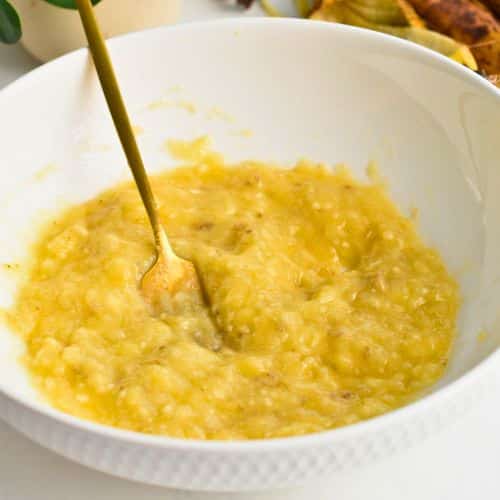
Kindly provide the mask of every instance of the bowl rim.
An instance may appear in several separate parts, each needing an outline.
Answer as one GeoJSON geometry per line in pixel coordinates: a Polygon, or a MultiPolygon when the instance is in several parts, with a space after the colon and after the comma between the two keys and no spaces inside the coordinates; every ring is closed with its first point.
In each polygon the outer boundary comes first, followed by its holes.
{"type": "MultiPolygon", "coordinates": [[[[0,394],[27,409],[81,432],[89,432],[104,438],[121,441],[129,444],[146,446],[161,450],[168,449],[180,451],[220,453],[258,453],[283,450],[299,450],[306,447],[335,443],[382,430],[397,421],[401,422],[420,415],[433,405],[453,397],[485,374],[500,358],[500,349],[496,348],[475,366],[445,386],[406,405],[376,417],[345,426],[304,435],[265,439],[239,440],[208,440],[179,438],[141,433],[100,424],[67,414],[40,401],[30,400],[6,387],[0,387],[0,394]]],[[[276,26],[286,29],[327,30],[335,31],[344,35],[362,38],[407,55],[414,55],[424,63],[437,65],[465,81],[477,87],[500,103],[500,90],[471,70],[435,51],[400,38],[366,29],[323,21],[291,18],[238,18],[183,23],[173,26],[165,26],[129,33],[111,38],[108,42],[111,49],[125,40],[150,36],[154,32],[189,31],[225,27],[238,28],[276,26]]],[[[87,56],[87,48],[81,48],[57,58],[30,71],[0,90],[0,108],[5,101],[44,74],[52,72],[59,66],[87,56]]]]}

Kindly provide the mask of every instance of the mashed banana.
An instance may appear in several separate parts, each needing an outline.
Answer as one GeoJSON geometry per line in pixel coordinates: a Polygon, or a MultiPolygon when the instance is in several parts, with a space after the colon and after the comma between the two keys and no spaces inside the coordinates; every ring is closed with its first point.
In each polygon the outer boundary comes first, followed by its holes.
{"type": "Polygon", "coordinates": [[[191,303],[188,295],[179,294],[161,317],[151,315],[137,287],[154,254],[151,231],[134,185],[122,185],[71,209],[47,227],[36,246],[29,279],[22,289],[10,320],[23,335],[27,346],[26,362],[39,390],[52,404],[64,412],[125,429],[187,438],[218,439],[268,438],[309,433],[341,426],[379,415],[408,402],[440,377],[445,367],[454,335],[458,301],[457,284],[448,274],[438,253],[422,244],[411,221],[399,212],[381,185],[356,183],[346,168],[331,169],[303,162],[289,170],[250,161],[228,168],[217,155],[201,151],[193,165],[153,177],[153,188],[159,201],[162,218],[176,253],[196,263],[210,297],[211,309],[191,303]],[[223,342],[208,349],[199,340],[216,329],[223,342]]]}

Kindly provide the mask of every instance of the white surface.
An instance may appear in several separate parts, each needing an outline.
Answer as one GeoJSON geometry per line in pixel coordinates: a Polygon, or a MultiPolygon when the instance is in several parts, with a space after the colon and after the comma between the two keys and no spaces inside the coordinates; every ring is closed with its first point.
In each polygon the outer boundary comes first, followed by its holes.
{"type": "MultiPolygon", "coordinates": [[[[404,454],[373,467],[363,469],[354,473],[337,475],[333,484],[324,483],[320,488],[299,490],[273,495],[242,495],[242,499],[258,498],[267,499],[274,498],[358,499],[371,498],[389,500],[403,497],[407,499],[433,499],[450,498],[460,500],[473,498],[480,487],[482,500],[498,498],[499,494],[495,489],[496,456],[500,450],[500,437],[495,427],[500,411],[500,398],[493,393],[491,398],[473,410],[471,414],[441,435],[404,454]]],[[[234,495],[209,495],[178,493],[166,490],[154,489],[114,479],[87,470],[63,460],[37,447],[0,424],[0,500],[78,498],[145,498],[189,499],[198,498],[239,498],[234,495]],[[81,496],[70,490],[76,487],[81,492],[81,496]]],[[[5,83],[30,68],[32,62],[17,49],[0,47],[0,84],[5,83]]],[[[205,8],[207,14],[215,14],[214,5],[207,6],[209,2],[189,0],[188,16],[196,16],[196,3],[200,9],[205,8]]],[[[221,8],[220,13],[225,15],[229,12],[221,8]]]]}
{"type": "MultiPolygon", "coordinates": [[[[500,487],[498,483],[498,457],[500,449],[500,434],[497,429],[500,413],[499,391],[478,407],[471,410],[470,414],[458,423],[438,436],[407,452],[377,465],[354,472],[337,476],[334,482],[326,480],[320,485],[304,488],[264,494],[208,494],[180,492],[162,488],[150,487],[118,479],[81,467],[39,447],[0,423],[0,500],[221,500],[474,500],[497,500],[500,495],[500,487]]],[[[500,378],[500,368],[496,374],[500,378]]]]}
{"type": "MultiPolygon", "coordinates": [[[[164,151],[165,138],[189,138],[207,133],[229,162],[258,158],[289,165],[303,157],[331,163],[347,162],[358,177],[364,176],[367,162],[375,158],[394,198],[405,212],[412,206],[419,206],[419,229],[424,238],[439,250],[462,287],[462,304],[457,337],[447,371],[426,398],[377,419],[323,433],[285,439],[225,443],[192,441],[133,434],[71,417],[58,411],[39,398],[17,357],[23,342],[0,323],[0,417],[38,443],[73,460],[120,477],[187,490],[222,491],[251,491],[302,484],[379,461],[422,441],[455,420],[473,405],[490,381],[489,370],[500,354],[484,359],[500,341],[500,322],[496,322],[500,305],[500,239],[499,228],[500,146],[494,133],[500,113],[500,93],[485,80],[434,52],[389,36],[344,25],[288,19],[263,20],[255,18],[167,27],[120,37],[108,43],[131,116],[145,130],[138,141],[149,172],[155,172],[176,164],[164,151]],[[177,107],[153,106],[164,97],[195,103],[195,113],[177,107]],[[230,122],[206,118],[213,105],[234,117],[230,122]],[[478,343],[478,331],[487,330],[487,340],[478,343]],[[252,137],[241,137],[241,127],[254,131],[252,137]],[[317,47],[335,47],[334,51],[321,51],[317,47]]],[[[15,166],[15,177],[6,167],[1,168],[0,262],[23,262],[36,224],[61,207],[91,198],[130,175],[99,85],[85,49],[42,67],[0,94],[2,153],[4,164],[15,166]],[[39,170],[50,163],[57,168],[42,179],[36,178],[39,170]]],[[[19,283],[13,274],[0,273],[0,307],[11,306],[19,283]]]]}

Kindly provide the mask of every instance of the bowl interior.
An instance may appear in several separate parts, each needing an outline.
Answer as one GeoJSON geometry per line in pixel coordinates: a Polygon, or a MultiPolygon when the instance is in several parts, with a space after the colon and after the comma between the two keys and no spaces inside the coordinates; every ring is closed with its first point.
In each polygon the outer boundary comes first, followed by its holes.
{"type": "MultiPolygon", "coordinates": [[[[230,161],[249,159],[271,160],[290,165],[302,157],[329,163],[347,162],[359,177],[364,177],[367,163],[375,159],[403,213],[419,208],[421,232],[427,242],[437,247],[460,283],[463,297],[458,336],[450,367],[438,387],[452,382],[491,353],[500,341],[500,325],[497,320],[500,241],[500,200],[493,195],[500,186],[500,169],[494,167],[500,151],[494,126],[500,115],[499,96],[477,77],[429,52],[394,39],[346,27],[315,23],[261,20],[214,23],[155,30],[119,38],[111,42],[112,55],[133,122],[143,130],[138,139],[150,173],[176,166],[163,145],[168,138],[192,139],[201,135],[211,135],[215,147],[230,161]]],[[[81,50],[37,70],[0,94],[2,157],[0,177],[0,308],[10,307],[22,273],[8,270],[4,264],[23,263],[37,227],[66,205],[91,198],[101,190],[130,177],[87,52],[81,50]]],[[[0,325],[0,389],[31,400],[37,398],[19,361],[23,343],[4,325],[0,325]]]]}

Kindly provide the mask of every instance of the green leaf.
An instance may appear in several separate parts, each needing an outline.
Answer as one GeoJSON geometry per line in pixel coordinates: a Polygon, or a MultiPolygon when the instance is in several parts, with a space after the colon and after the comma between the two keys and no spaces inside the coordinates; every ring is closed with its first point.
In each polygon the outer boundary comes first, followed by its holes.
{"type": "Polygon", "coordinates": [[[20,20],[17,13],[10,3],[6,0],[0,0],[0,42],[11,44],[16,43],[21,37],[22,33],[20,20]]]}
{"type": "MultiPolygon", "coordinates": [[[[56,6],[68,9],[76,9],[77,7],[75,0],[44,0],[47,2],[56,6]]],[[[91,0],[92,4],[95,5],[101,1],[102,0],[91,0]]]]}

